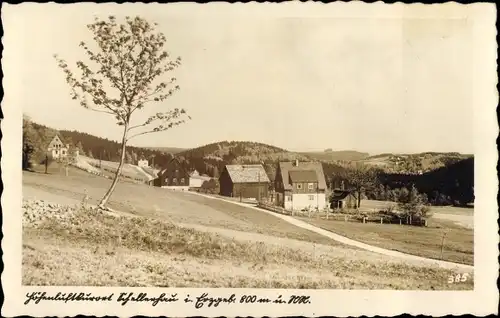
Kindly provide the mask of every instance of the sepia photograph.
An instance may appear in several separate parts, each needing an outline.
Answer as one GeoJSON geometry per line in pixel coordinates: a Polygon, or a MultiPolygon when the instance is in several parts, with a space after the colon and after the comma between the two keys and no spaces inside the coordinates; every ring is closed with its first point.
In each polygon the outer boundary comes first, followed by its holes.
{"type": "MultiPolygon", "coordinates": [[[[20,303],[54,301],[67,308],[76,299],[84,309],[93,287],[112,288],[118,305],[133,301],[171,302],[181,290],[236,290],[249,289],[248,296],[221,298],[219,302],[251,304],[273,302],[258,295],[276,290],[302,290],[286,303],[310,304],[304,291],[477,291],[480,277],[498,273],[498,252],[487,248],[498,244],[498,218],[495,138],[498,134],[494,99],[480,99],[482,86],[497,99],[496,82],[478,84],[479,57],[477,12],[496,11],[494,6],[476,7],[476,12],[457,4],[403,11],[392,5],[344,3],[330,14],[300,15],[302,2],[291,6],[293,14],[283,14],[279,4],[262,5],[198,4],[157,5],[39,4],[2,5],[2,19],[5,30],[2,65],[5,96],[1,108],[19,117],[14,123],[17,136],[6,145],[7,125],[2,122],[2,153],[11,152],[13,167],[2,158],[2,171],[15,170],[12,179],[2,172],[4,186],[19,190],[17,202],[7,212],[5,199],[16,200],[15,192],[2,194],[4,232],[8,224],[4,213],[10,213],[16,230],[15,271],[19,276],[20,303]],[[86,296],[56,293],[61,288],[84,288],[86,296]],[[148,295],[123,297],[129,291],[140,292],[145,287],[148,295]],[[153,291],[171,296],[151,298],[153,291]]],[[[494,72],[496,47],[494,24],[489,43],[482,56],[494,72]]],[[[498,302],[498,291],[480,297],[498,302]]],[[[496,80],[496,71],[482,80],[496,80]]],[[[196,306],[206,300],[195,297],[196,306]]],[[[372,315],[366,308],[358,314],[372,315]]]]}

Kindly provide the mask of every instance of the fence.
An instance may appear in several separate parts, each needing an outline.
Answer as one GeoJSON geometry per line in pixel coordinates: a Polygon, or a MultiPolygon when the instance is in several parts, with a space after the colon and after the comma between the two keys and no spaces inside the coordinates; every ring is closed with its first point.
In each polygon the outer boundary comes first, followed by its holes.
{"type": "Polygon", "coordinates": [[[263,202],[259,202],[257,206],[260,208],[268,210],[274,212],[287,215],[292,215],[291,211],[287,210],[282,207],[271,205],[263,202]]]}
{"type": "Polygon", "coordinates": [[[271,205],[260,201],[257,206],[263,209],[282,214],[294,216],[313,218],[325,220],[338,221],[362,223],[398,224],[403,225],[427,226],[427,220],[423,219],[414,220],[410,220],[406,218],[395,218],[392,216],[387,215],[367,216],[360,213],[343,213],[328,211],[319,211],[315,210],[307,211],[293,211],[287,210],[282,207],[271,205]]]}

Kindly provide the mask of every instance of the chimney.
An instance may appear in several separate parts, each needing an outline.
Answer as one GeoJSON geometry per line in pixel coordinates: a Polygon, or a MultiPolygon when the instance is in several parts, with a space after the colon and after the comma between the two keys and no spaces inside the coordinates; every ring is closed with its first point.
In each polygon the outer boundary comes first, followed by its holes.
{"type": "Polygon", "coordinates": [[[297,167],[299,164],[299,162],[297,158],[295,161],[295,166],[297,167]]]}

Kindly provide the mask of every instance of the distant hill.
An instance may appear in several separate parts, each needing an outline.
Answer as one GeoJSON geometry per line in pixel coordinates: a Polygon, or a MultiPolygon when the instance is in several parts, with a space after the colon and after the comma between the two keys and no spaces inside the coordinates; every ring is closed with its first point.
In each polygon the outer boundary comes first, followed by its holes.
{"type": "Polygon", "coordinates": [[[273,180],[277,161],[289,161],[293,160],[310,161],[309,157],[274,146],[256,142],[244,141],[221,141],[177,153],[176,156],[188,160],[191,166],[200,172],[203,172],[211,176],[215,176],[223,169],[226,164],[248,164],[263,163],[270,179],[273,180]]]}
{"type": "Polygon", "coordinates": [[[309,160],[309,157],[305,155],[288,151],[284,149],[270,145],[256,142],[244,141],[222,141],[187,150],[177,153],[177,155],[192,158],[204,158],[210,160],[222,161],[234,163],[244,163],[267,162],[281,160],[309,160]]]}
{"type": "Polygon", "coordinates": [[[335,151],[328,149],[322,152],[318,151],[319,152],[302,152],[300,153],[312,159],[320,161],[332,162],[337,161],[355,161],[362,160],[368,157],[370,155],[367,153],[347,150],[341,151],[335,151]]]}
{"type": "Polygon", "coordinates": [[[188,150],[188,148],[167,147],[166,147],[140,147],[142,148],[150,150],[163,152],[172,154],[176,154],[188,150]]]}
{"type": "Polygon", "coordinates": [[[382,169],[387,172],[392,173],[417,173],[421,172],[424,173],[447,166],[465,159],[472,158],[473,156],[469,154],[462,154],[455,152],[451,152],[447,153],[443,152],[421,152],[423,153],[411,154],[397,154],[387,153],[370,156],[358,161],[364,164],[375,166],[382,169]]]}

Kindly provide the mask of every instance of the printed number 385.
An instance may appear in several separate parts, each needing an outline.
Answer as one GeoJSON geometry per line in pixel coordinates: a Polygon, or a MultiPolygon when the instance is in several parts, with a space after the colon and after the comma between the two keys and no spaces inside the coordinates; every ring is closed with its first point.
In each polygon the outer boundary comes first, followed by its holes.
{"type": "Polygon", "coordinates": [[[459,274],[461,273],[454,275],[450,275],[448,278],[448,283],[456,283],[465,282],[469,279],[469,275],[470,274],[466,273],[459,274]]]}

